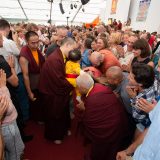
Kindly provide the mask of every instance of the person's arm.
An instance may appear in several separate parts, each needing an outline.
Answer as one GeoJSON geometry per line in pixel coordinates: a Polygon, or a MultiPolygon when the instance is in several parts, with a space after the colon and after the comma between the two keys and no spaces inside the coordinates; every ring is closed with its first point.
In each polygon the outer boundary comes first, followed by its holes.
{"type": "Polygon", "coordinates": [[[10,76],[7,80],[7,82],[13,86],[13,87],[17,87],[18,85],[18,77],[17,76],[14,68],[11,68],[12,76],[10,76]]]}
{"type": "Polygon", "coordinates": [[[7,61],[3,58],[1,56],[0,67],[0,68],[4,70],[6,74],[7,80],[7,81],[11,86],[16,87],[18,86],[18,78],[15,72],[14,67],[14,59],[12,58],[13,56],[10,57],[9,55],[8,60],[8,64],[7,61]]]}
{"type": "Polygon", "coordinates": [[[126,150],[121,151],[117,153],[116,160],[126,160],[126,157],[129,156],[133,155],[133,154],[139,145],[142,144],[143,141],[146,134],[148,130],[149,129],[145,129],[144,132],[141,133],[133,142],[126,150]]]}
{"type": "Polygon", "coordinates": [[[3,160],[4,156],[3,157],[4,153],[3,155],[4,150],[4,146],[3,143],[1,129],[0,132],[0,160],[3,160]]]}
{"type": "MultiPolygon", "coordinates": [[[[4,96],[0,96],[0,125],[1,125],[4,113],[5,113],[7,108],[9,104],[8,99],[4,96]]],[[[0,90],[2,87],[6,87],[6,75],[4,71],[5,70],[0,69],[0,90]]],[[[1,130],[0,128],[0,160],[3,160],[4,156],[4,149],[3,140],[1,130]]]]}
{"type": "Polygon", "coordinates": [[[1,33],[0,34],[0,47],[3,47],[3,37],[1,33]]]}
{"type": "Polygon", "coordinates": [[[28,70],[28,62],[26,58],[22,57],[21,56],[19,62],[22,70],[24,81],[25,86],[29,97],[32,101],[36,100],[34,97],[34,95],[31,90],[30,85],[29,75],[28,70]]]}
{"type": "Polygon", "coordinates": [[[137,136],[136,138],[133,142],[125,151],[127,155],[132,155],[140,144],[142,144],[143,141],[146,134],[148,130],[148,128],[146,129],[140,134],[139,134],[138,138],[137,136]]]}
{"type": "Polygon", "coordinates": [[[154,63],[152,61],[147,64],[153,68],[154,68],[154,63]]]}
{"type": "MultiPolygon", "coordinates": [[[[9,103],[6,97],[4,96],[0,96],[0,125],[1,125],[4,113],[5,113],[7,108],[9,104],[9,103]]],[[[0,129],[0,160],[3,160],[4,156],[4,148],[2,134],[0,129]]]]}
{"type": "Polygon", "coordinates": [[[18,78],[15,71],[14,66],[15,66],[14,63],[15,63],[14,60],[14,56],[9,56],[7,60],[8,63],[11,69],[12,76],[11,74],[11,76],[7,78],[7,82],[13,86],[13,87],[17,87],[18,85],[18,78]]]}

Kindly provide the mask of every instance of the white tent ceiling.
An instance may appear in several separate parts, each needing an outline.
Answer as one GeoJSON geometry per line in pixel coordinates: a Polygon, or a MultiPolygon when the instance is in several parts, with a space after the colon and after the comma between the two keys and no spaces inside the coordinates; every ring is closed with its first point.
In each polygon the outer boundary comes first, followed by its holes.
{"type": "MultiPolygon", "coordinates": [[[[50,9],[51,3],[50,3],[46,0],[0,0],[0,16],[4,18],[15,19],[26,19],[34,21],[45,21],[47,22],[50,18],[50,9]],[[22,7],[24,9],[24,13],[22,9],[22,7]]],[[[53,0],[52,11],[52,21],[55,22],[66,22],[67,20],[67,16],[70,23],[73,19],[75,23],[80,22],[78,23],[88,22],[92,22],[99,14],[100,16],[100,10],[105,7],[105,1],[107,0],[91,0],[85,5],[80,9],[77,15],[74,20],[74,17],[76,14],[81,5],[81,0],[62,0],[63,10],[64,8],[65,14],[62,14],[60,10],[59,4],[61,0],[53,0]],[[77,8],[71,9],[70,6],[72,2],[73,6],[75,3],[77,6],[77,8]],[[84,12],[83,13],[82,8],[84,8],[84,12]]]]}

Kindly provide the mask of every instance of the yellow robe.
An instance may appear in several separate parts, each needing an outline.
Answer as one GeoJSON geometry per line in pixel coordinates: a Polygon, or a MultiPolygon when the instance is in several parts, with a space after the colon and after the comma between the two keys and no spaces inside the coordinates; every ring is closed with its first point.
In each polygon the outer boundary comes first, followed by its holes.
{"type": "Polygon", "coordinates": [[[77,88],[76,82],[76,78],[67,78],[68,73],[70,75],[76,75],[74,76],[78,75],[76,76],[80,75],[80,69],[81,71],[80,66],[80,64],[78,62],[68,61],[66,63],[66,78],[74,88],[76,88],[76,95],[79,96],[80,96],[80,94],[78,90],[77,90],[76,86],[77,88]]]}
{"type": "MultiPolygon", "coordinates": [[[[78,75],[76,76],[80,75],[80,64],[76,62],[68,61],[67,60],[66,67],[66,76],[67,74],[74,75],[78,75]]],[[[71,86],[76,87],[76,78],[65,78],[73,85],[71,86]]]]}

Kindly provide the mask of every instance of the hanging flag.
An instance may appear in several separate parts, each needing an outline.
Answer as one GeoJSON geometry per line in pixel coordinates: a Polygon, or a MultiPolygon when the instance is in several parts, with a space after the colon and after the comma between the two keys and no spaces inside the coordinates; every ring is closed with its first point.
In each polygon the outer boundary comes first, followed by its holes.
{"type": "Polygon", "coordinates": [[[112,0],[111,10],[111,14],[116,14],[117,6],[118,0],[112,0]]]}
{"type": "Polygon", "coordinates": [[[145,21],[147,17],[148,12],[151,0],[141,0],[139,3],[139,8],[137,16],[136,21],[145,21]]]}

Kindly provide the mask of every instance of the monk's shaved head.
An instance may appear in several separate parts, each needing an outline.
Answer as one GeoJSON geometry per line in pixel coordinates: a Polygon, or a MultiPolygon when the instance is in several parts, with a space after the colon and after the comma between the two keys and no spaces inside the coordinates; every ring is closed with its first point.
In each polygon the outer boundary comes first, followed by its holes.
{"type": "Polygon", "coordinates": [[[94,82],[92,78],[88,73],[84,72],[82,72],[76,79],[77,86],[79,87],[79,90],[84,89],[87,93],[88,91],[94,84],[94,82]]]}
{"type": "Polygon", "coordinates": [[[101,57],[101,53],[97,52],[97,51],[94,52],[90,55],[95,58],[99,57],[100,55],[101,57]]]}
{"type": "Polygon", "coordinates": [[[66,55],[64,56],[68,58],[68,55],[70,51],[75,49],[77,46],[77,44],[75,40],[69,37],[63,39],[61,44],[60,49],[63,54],[64,55],[66,55]]]}
{"type": "Polygon", "coordinates": [[[99,66],[101,64],[102,60],[102,54],[98,52],[93,52],[90,57],[91,58],[89,58],[93,66],[99,66]]]}
{"type": "Polygon", "coordinates": [[[76,42],[73,38],[67,37],[63,39],[61,45],[62,46],[66,44],[71,45],[77,44],[76,43],[76,42]]]}
{"type": "Polygon", "coordinates": [[[108,79],[117,80],[122,80],[123,78],[123,73],[120,67],[116,66],[113,66],[109,68],[106,72],[106,77],[110,78],[108,79]]]}

